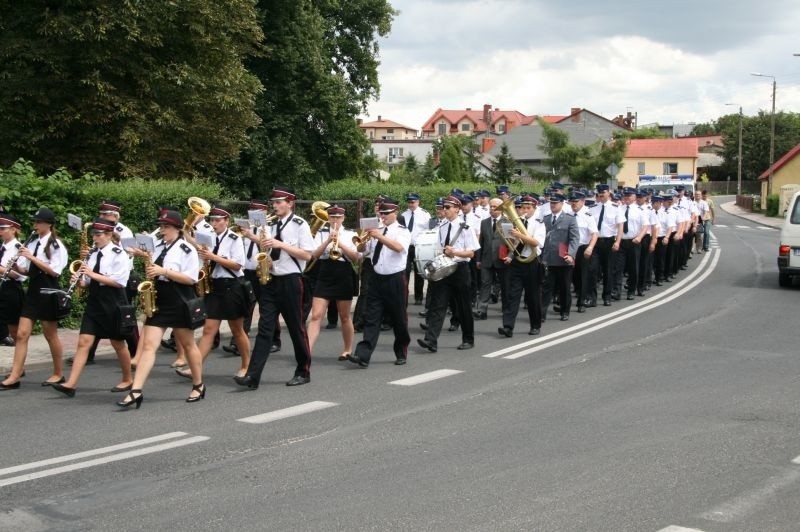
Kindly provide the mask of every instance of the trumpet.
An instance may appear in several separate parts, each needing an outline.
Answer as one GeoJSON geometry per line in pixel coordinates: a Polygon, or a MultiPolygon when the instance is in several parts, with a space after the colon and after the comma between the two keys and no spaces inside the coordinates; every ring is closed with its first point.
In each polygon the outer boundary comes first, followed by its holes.
{"type": "Polygon", "coordinates": [[[355,246],[365,245],[372,237],[367,230],[365,230],[352,237],[352,241],[355,246]]]}
{"type": "Polygon", "coordinates": [[[332,235],[332,242],[331,247],[329,253],[329,257],[331,260],[338,261],[342,256],[342,252],[339,248],[339,235],[340,227],[337,227],[335,232],[332,235]]]}
{"type": "MultiPolygon", "coordinates": [[[[155,283],[151,280],[145,280],[137,285],[137,291],[139,295],[139,305],[144,315],[148,318],[152,317],[158,310],[156,303],[157,292],[155,283]]],[[[152,257],[149,253],[143,258],[145,270],[152,264],[152,257]]]]}

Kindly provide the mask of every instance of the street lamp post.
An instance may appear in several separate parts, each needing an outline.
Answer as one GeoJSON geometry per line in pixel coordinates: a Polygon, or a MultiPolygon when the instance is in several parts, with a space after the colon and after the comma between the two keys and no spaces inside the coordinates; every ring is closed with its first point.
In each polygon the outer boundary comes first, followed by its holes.
{"type": "MultiPolygon", "coordinates": [[[[741,195],[742,191],[742,147],[743,125],[743,121],[742,106],[739,106],[739,120],[738,143],[737,170],[737,195],[741,195]]],[[[725,106],[735,106],[738,104],[732,103],[726,103],[725,106]]]]}
{"type": "MultiPolygon", "coordinates": [[[[756,73],[750,73],[754,76],[771,78],[773,80],[772,87],[772,101],[771,126],[769,172],[767,187],[767,195],[769,195],[773,177],[774,153],[775,129],[775,112],[776,90],[776,80],[775,76],[766,74],[756,73]]],[[[766,198],[762,198],[762,208],[766,203],[766,198]]]]}

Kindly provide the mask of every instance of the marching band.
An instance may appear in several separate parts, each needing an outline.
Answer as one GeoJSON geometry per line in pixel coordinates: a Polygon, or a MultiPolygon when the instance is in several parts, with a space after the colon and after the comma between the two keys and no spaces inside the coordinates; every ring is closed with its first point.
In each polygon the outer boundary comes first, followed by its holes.
{"type": "Polygon", "coordinates": [[[507,186],[497,186],[495,198],[486,189],[467,193],[457,189],[437,201],[435,217],[420,207],[418,193],[407,194],[408,209],[400,215],[398,201],[382,195],[375,199],[375,218],[362,218],[359,232],[344,227],[345,208],[316,201],[311,224],[295,212],[296,195],[290,187],[276,186],[268,200],[251,200],[248,213],[261,213],[261,222],[232,226],[230,209],[191,197],[186,220],[174,207],[160,208],[154,234],[135,235],[119,221],[120,203],[108,199],[101,204],[98,218],[83,226],[85,234],[79,259],[70,264],[70,288],[64,292],[57,281],[68,262],[68,252],[55,230],[56,215],[44,206],[33,215],[33,233],[20,243],[21,221],[9,212],[0,212],[0,319],[15,342],[12,371],[0,382],[0,390],[20,389],[32,326],[39,321],[53,359],[52,375],[41,384],[74,398],[80,377],[100,339],[109,339],[117,355],[122,375],[110,391],[127,393],[117,406],[141,408],[144,387],[155,361],[155,354],[167,329],[172,329],[180,359],[189,366],[175,370],[193,383],[185,402],[194,403],[206,398],[202,363],[216,344],[222,319],[229,323],[232,343],[223,349],[240,355],[241,363],[233,378],[237,385],[250,390],[258,389],[269,354],[279,349],[281,320],[293,343],[296,366],[287,386],[309,384],[312,357],[328,307],[334,306],[340,321],[343,346],[337,360],[368,368],[382,330],[392,330],[394,364],[406,365],[411,341],[408,324],[409,277],[414,273],[414,303],[425,306],[424,337],[416,340],[423,350],[436,353],[448,308],[453,312],[450,331],[462,330],[458,351],[474,348],[474,320],[488,320],[490,303],[501,301],[499,338],[512,338],[521,303],[527,311],[529,335],[538,335],[550,311],[568,321],[574,297],[579,314],[597,305],[598,295],[606,307],[625,293],[629,301],[678,276],[692,253],[706,246],[702,235],[709,208],[703,199],[688,197],[682,187],[660,193],[646,189],[623,188],[618,203],[606,184],[589,190],[553,184],[540,196],[528,192],[512,195],[507,186]],[[64,376],[58,322],[69,312],[71,300],[83,291],[87,296],[69,378],[64,376]],[[145,319],[140,340],[133,303],[137,296],[145,319]],[[256,304],[258,308],[258,330],[252,347],[248,333],[256,304]],[[142,259],[146,278],[140,283],[133,268],[133,258],[142,259]],[[351,305],[355,296],[359,298],[351,320],[351,305]],[[356,330],[363,335],[354,347],[356,330]],[[194,330],[203,328],[197,343],[194,330]],[[307,273],[314,269],[313,284],[307,273]]]}

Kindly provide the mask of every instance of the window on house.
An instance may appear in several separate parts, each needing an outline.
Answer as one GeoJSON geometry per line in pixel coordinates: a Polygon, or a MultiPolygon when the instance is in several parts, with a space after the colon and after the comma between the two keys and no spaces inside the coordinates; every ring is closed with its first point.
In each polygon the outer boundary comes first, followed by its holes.
{"type": "Polygon", "coordinates": [[[497,124],[496,128],[499,133],[504,133],[505,131],[505,123],[500,123],[498,124],[497,124]]]}
{"type": "Polygon", "coordinates": [[[645,175],[645,162],[637,162],[637,175],[645,175]]]}
{"type": "Polygon", "coordinates": [[[678,163],[674,162],[666,162],[664,163],[663,164],[663,174],[677,174],[678,172],[678,163]]]}
{"type": "Polygon", "coordinates": [[[370,130],[369,133],[369,138],[374,140],[375,132],[374,130],[370,130]]]}
{"type": "Polygon", "coordinates": [[[393,158],[396,158],[403,157],[403,148],[401,147],[396,147],[392,148],[389,148],[389,156],[393,158]]]}
{"type": "Polygon", "coordinates": [[[382,140],[394,140],[394,135],[386,135],[382,137],[382,140]]]}
{"type": "Polygon", "coordinates": [[[470,124],[468,123],[465,123],[461,124],[461,131],[470,131],[470,124]]]}
{"type": "Polygon", "coordinates": [[[386,132],[389,134],[390,134],[394,133],[394,129],[392,128],[387,128],[386,132]]]}
{"type": "Polygon", "coordinates": [[[442,136],[446,135],[447,131],[447,124],[444,122],[440,122],[438,125],[438,136],[442,136]]]}

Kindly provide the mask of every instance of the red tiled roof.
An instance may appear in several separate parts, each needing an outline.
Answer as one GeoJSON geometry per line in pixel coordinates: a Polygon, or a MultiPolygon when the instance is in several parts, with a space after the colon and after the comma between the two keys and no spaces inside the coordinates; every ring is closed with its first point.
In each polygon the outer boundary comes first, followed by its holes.
{"type": "Polygon", "coordinates": [[[724,146],[724,143],[722,135],[701,135],[697,136],[686,137],[696,139],[699,148],[711,145],[724,146]]]}
{"type": "MultiPolygon", "coordinates": [[[[800,143],[788,152],[772,165],[772,170],[773,174],[789,162],[800,153],[800,143]]],[[[770,168],[769,168],[756,178],[760,180],[768,179],[770,172],[770,168]]]]}
{"type": "MultiPolygon", "coordinates": [[[[474,126],[474,132],[482,132],[486,131],[486,125],[484,119],[484,109],[444,110],[440,108],[426,121],[422,128],[423,132],[427,131],[431,132],[435,131],[437,122],[442,118],[448,122],[451,128],[454,127],[465,119],[469,120],[474,126]]],[[[520,125],[528,125],[534,121],[535,117],[525,115],[517,111],[493,109],[489,111],[492,124],[496,124],[500,120],[504,118],[507,124],[520,125]]],[[[506,130],[511,129],[507,126],[506,130]]]]}
{"type": "Polygon", "coordinates": [[[360,128],[400,128],[409,130],[416,131],[415,129],[409,127],[393,121],[389,120],[381,120],[365,123],[360,124],[360,128]]]}
{"type": "Polygon", "coordinates": [[[630,158],[662,158],[666,157],[685,158],[696,158],[698,155],[698,144],[696,139],[692,138],[680,138],[676,139],[630,139],[625,157],[630,158]]]}
{"type": "Polygon", "coordinates": [[[539,116],[538,118],[542,119],[544,122],[553,124],[558,123],[572,115],[547,115],[545,116],[539,116]]]}

